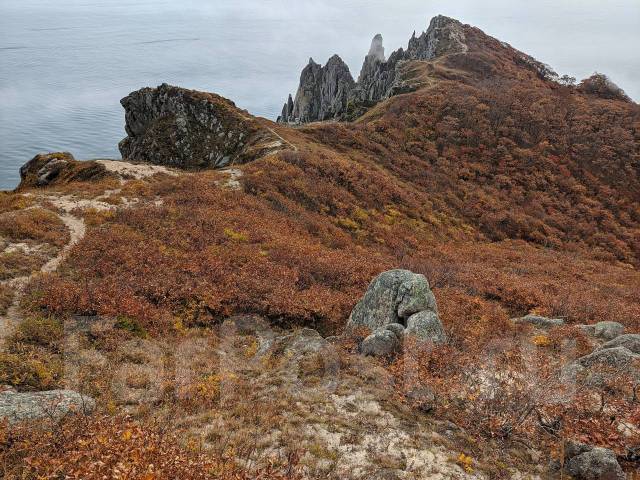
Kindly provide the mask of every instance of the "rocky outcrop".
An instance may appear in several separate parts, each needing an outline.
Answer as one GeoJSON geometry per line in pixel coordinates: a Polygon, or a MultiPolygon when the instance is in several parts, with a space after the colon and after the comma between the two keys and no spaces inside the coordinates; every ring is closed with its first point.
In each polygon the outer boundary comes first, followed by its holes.
{"type": "Polygon", "coordinates": [[[355,86],[355,82],[352,77],[348,67],[339,56],[335,55],[329,59],[324,68],[310,59],[308,65],[303,69],[300,80],[300,85],[294,102],[290,96],[278,121],[285,123],[305,123],[320,120],[327,120],[337,118],[346,110],[349,95],[355,86]]]}
{"type": "Polygon", "coordinates": [[[79,162],[69,152],[56,152],[58,153],[39,154],[23,165],[20,169],[21,182],[17,189],[40,187],[45,187],[50,185],[67,183],[77,181],[93,181],[102,179],[112,175],[102,164],[93,161],[79,162]]]}
{"type": "Polygon", "coordinates": [[[393,53],[386,60],[382,37],[379,33],[373,38],[369,52],[366,56],[357,82],[354,82],[347,66],[336,54],[322,67],[311,60],[302,72],[299,89],[294,100],[290,95],[277,121],[284,123],[305,123],[330,119],[344,120],[354,118],[376,103],[391,96],[417,89],[419,85],[404,81],[400,71],[403,63],[412,60],[431,60],[439,56],[466,52],[464,26],[456,20],[441,15],[432,19],[428,30],[418,37],[414,34],[406,51],[401,48],[393,53]]]}
{"type": "Polygon", "coordinates": [[[414,34],[409,43],[405,58],[415,60],[429,60],[446,54],[459,53],[465,53],[467,50],[466,39],[463,26],[459,21],[440,15],[433,18],[426,32],[418,37],[414,34]]]}
{"type": "Polygon", "coordinates": [[[618,462],[614,452],[604,448],[594,447],[577,442],[568,442],[565,451],[565,457],[564,468],[566,473],[576,480],[625,480],[626,476],[618,462]]]}
{"type": "Polygon", "coordinates": [[[425,277],[406,270],[391,270],[381,274],[373,280],[364,296],[352,311],[347,326],[347,331],[356,331],[363,328],[372,332],[361,344],[360,348],[363,354],[378,356],[387,356],[398,349],[401,341],[406,335],[410,335],[421,341],[440,343],[447,341],[441,321],[438,316],[436,301],[425,277]]]}
{"type": "Polygon", "coordinates": [[[95,401],[91,398],[70,390],[55,390],[51,391],[18,393],[12,390],[0,392],[0,420],[6,420],[10,425],[21,421],[45,419],[58,420],[65,416],[73,413],[80,414],[86,414],[92,412],[95,408],[95,401]]]}
{"type": "Polygon", "coordinates": [[[244,163],[288,148],[287,144],[276,134],[247,113],[237,108],[233,102],[214,94],[188,90],[164,84],[157,88],[144,88],[129,95],[120,101],[125,111],[127,137],[118,144],[123,159],[188,169],[215,168],[244,163]]]}

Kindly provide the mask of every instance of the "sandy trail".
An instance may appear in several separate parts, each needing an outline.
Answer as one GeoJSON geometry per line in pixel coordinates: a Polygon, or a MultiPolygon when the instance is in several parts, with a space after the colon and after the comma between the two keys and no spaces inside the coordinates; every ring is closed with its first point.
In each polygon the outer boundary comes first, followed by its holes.
{"type": "Polygon", "coordinates": [[[167,167],[147,164],[134,164],[129,162],[118,160],[113,160],[101,159],[96,161],[96,163],[102,164],[108,171],[116,173],[125,179],[125,178],[142,179],[161,173],[173,176],[178,176],[177,172],[171,170],[167,167]]]}
{"type": "MultiPolygon", "coordinates": [[[[5,314],[0,316],[0,343],[4,343],[4,341],[13,331],[23,318],[20,311],[20,301],[24,293],[24,289],[30,280],[37,273],[32,273],[31,275],[19,277],[12,279],[2,283],[14,291],[14,296],[13,301],[5,314]]],[[[84,236],[86,230],[84,221],[67,213],[58,216],[69,230],[70,236],[69,242],[60,250],[58,254],[42,266],[38,273],[51,273],[55,271],[66,257],[72,247],[78,243],[84,236]]]]}
{"type": "MultiPolygon", "coordinates": [[[[56,271],[65,259],[73,247],[84,238],[86,231],[84,219],[74,216],[73,211],[93,209],[98,211],[111,210],[117,210],[118,206],[102,201],[110,196],[119,194],[122,189],[106,190],[102,195],[94,199],[79,198],[73,195],[38,195],[38,199],[50,203],[63,213],[56,213],[69,231],[70,237],[69,242],[59,251],[57,255],[46,262],[39,271],[26,276],[19,277],[0,283],[10,288],[14,293],[13,301],[4,315],[0,315],[0,344],[3,344],[5,340],[23,319],[20,309],[20,302],[27,284],[37,273],[52,273],[56,271]]],[[[160,173],[175,176],[179,174],[162,166],[132,164],[127,162],[108,160],[97,160],[109,170],[119,174],[123,184],[132,179],[142,179],[160,173]]],[[[129,208],[139,203],[138,199],[123,199],[123,204],[119,208],[129,208]]],[[[237,176],[242,174],[233,172],[230,179],[232,189],[237,181],[237,176]]]]}

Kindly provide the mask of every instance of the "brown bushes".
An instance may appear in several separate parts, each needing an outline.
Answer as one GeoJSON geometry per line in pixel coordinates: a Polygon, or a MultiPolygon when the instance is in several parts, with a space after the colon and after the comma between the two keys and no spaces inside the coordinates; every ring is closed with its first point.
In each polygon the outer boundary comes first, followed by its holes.
{"type": "Polygon", "coordinates": [[[0,284],[0,315],[5,315],[7,311],[13,302],[14,296],[14,290],[9,286],[5,284],[0,284]]]}
{"type": "Polygon", "coordinates": [[[66,227],[55,213],[39,208],[33,208],[31,209],[14,211],[0,215],[0,234],[13,241],[23,241],[27,239],[43,242],[60,247],[66,244],[69,240],[69,234],[66,227]]]}
{"type": "Polygon", "coordinates": [[[250,473],[239,468],[232,460],[213,456],[202,451],[197,443],[184,444],[180,438],[159,424],[144,424],[123,416],[113,417],[99,415],[92,418],[68,418],[59,425],[46,428],[27,425],[17,428],[0,427],[0,471],[6,479],[36,478],[49,479],[66,478],[87,480],[109,478],[125,478],[141,480],[179,478],[187,480],[204,479],[234,480],[253,479],[296,479],[294,458],[288,465],[274,466],[250,473]]]}

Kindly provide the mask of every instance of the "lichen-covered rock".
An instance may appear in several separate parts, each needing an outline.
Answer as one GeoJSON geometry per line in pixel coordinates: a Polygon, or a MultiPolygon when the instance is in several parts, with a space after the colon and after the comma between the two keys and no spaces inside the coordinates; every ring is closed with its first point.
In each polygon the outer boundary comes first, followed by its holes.
{"type": "Polygon", "coordinates": [[[385,271],[373,280],[364,296],[353,310],[347,325],[347,331],[356,332],[361,328],[374,332],[362,341],[360,349],[365,355],[380,356],[389,356],[397,351],[406,337],[411,336],[420,341],[427,341],[440,344],[446,341],[444,329],[438,315],[436,301],[426,278],[422,275],[405,270],[397,270],[385,271]]]}
{"type": "Polygon", "coordinates": [[[578,364],[586,368],[598,365],[606,365],[620,369],[624,369],[634,362],[640,359],[640,355],[636,354],[624,347],[620,346],[617,347],[609,348],[602,350],[598,350],[577,360],[578,364]]]}
{"type": "Polygon", "coordinates": [[[18,393],[10,390],[0,393],[0,420],[5,420],[12,424],[22,421],[44,419],[58,420],[69,414],[86,414],[92,412],[95,408],[95,401],[91,398],[70,390],[55,390],[51,391],[18,393]]]}
{"type": "Polygon", "coordinates": [[[50,185],[67,183],[75,181],[93,181],[102,179],[112,175],[102,164],[92,161],[80,162],[76,160],[71,153],[65,152],[55,152],[57,153],[39,154],[23,165],[20,169],[21,182],[17,189],[40,187],[45,187],[50,185]]]}
{"type": "Polygon", "coordinates": [[[401,324],[397,323],[393,323],[388,325],[384,327],[388,330],[393,332],[399,339],[403,338],[406,331],[405,326],[401,324]]]}
{"type": "Polygon", "coordinates": [[[406,324],[407,319],[413,314],[427,310],[437,313],[436,301],[426,278],[422,275],[416,274],[406,270],[391,270],[381,274],[373,280],[361,301],[356,305],[351,314],[348,324],[348,328],[359,327],[365,327],[372,330],[394,323],[406,324]]]}
{"type": "Polygon", "coordinates": [[[607,449],[590,446],[576,442],[568,442],[565,451],[565,472],[572,476],[576,480],[625,480],[626,476],[618,462],[614,452],[607,449]]]}
{"type": "Polygon", "coordinates": [[[164,84],[157,88],[143,88],[120,100],[125,112],[127,137],[118,144],[123,159],[188,169],[205,168],[218,168],[248,162],[290,147],[271,130],[265,127],[255,118],[237,108],[233,102],[214,94],[184,89],[164,84]]]}
{"type": "Polygon", "coordinates": [[[565,325],[565,321],[563,319],[553,318],[549,318],[537,315],[530,314],[520,318],[514,319],[512,320],[516,323],[525,324],[530,324],[538,328],[547,329],[555,327],[559,327],[565,325]]]}
{"type": "Polygon", "coordinates": [[[579,327],[586,333],[597,338],[608,341],[612,340],[624,333],[625,329],[624,325],[617,322],[608,321],[604,321],[591,325],[580,325],[579,327]]]}
{"type": "Polygon", "coordinates": [[[392,355],[400,349],[400,341],[397,335],[392,331],[385,328],[379,328],[363,340],[360,346],[360,350],[363,355],[378,357],[387,357],[392,355]]]}
{"type": "Polygon", "coordinates": [[[413,335],[419,340],[432,342],[438,344],[446,343],[446,335],[442,324],[436,312],[427,310],[415,314],[409,317],[407,321],[406,335],[413,335]]]}
{"type": "Polygon", "coordinates": [[[640,355],[640,334],[628,334],[624,335],[621,335],[610,341],[602,345],[599,349],[601,350],[619,347],[623,347],[627,349],[636,354],[640,355]]]}

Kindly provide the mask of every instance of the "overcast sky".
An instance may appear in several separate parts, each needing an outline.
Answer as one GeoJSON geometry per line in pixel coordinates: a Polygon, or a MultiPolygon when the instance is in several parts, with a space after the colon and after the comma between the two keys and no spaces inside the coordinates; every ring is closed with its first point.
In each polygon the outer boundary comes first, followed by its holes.
{"type": "Polygon", "coordinates": [[[331,54],[338,53],[347,61],[356,77],[371,37],[376,33],[383,34],[388,52],[405,45],[413,30],[421,31],[425,29],[429,19],[437,14],[443,14],[473,25],[550,65],[560,74],[569,74],[581,80],[596,71],[607,74],[636,100],[640,99],[640,0],[367,0],[352,0],[298,1],[279,0],[211,1],[204,7],[201,0],[188,0],[190,6],[222,14],[225,10],[230,17],[262,18],[275,28],[285,28],[280,32],[291,44],[286,52],[303,62],[312,54],[316,61],[324,63],[331,54]]]}

